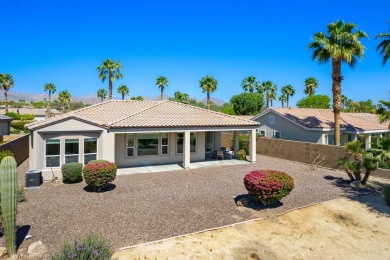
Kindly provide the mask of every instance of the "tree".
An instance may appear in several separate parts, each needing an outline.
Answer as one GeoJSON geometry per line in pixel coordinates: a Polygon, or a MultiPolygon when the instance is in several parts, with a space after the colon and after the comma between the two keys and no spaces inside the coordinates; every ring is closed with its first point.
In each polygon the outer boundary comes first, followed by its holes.
{"type": "Polygon", "coordinates": [[[383,56],[382,65],[384,66],[389,58],[390,56],[390,31],[389,29],[389,33],[381,33],[376,36],[375,39],[382,38],[384,39],[378,44],[378,45],[376,48],[377,52],[378,50],[380,54],[381,55],[383,56]]]}
{"type": "Polygon", "coordinates": [[[249,93],[245,92],[243,93],[238,95],[234,95],[230,100],[231,105],[232,104],[234,112],[237,115],[256,115],[260,113],[262,108],[264,104],[264,99],[262,94],[256,93],[249,93]]]}
{"type": "Polygon", "coordinates": [[[328,33],[318,32],[314,34],[312,42],[309,44],[309,48],[313,50],[312,59],[316,60],[320,63],[325,63],[331,60],[332,68],[332,85],[333,101],[334,123],[335,125],[334,129],[335,145],[340,145],[340,120],[341,102],[340,98],[341,92],[341,82],[343,79],[341,72],[341,66],[342,62],[347,63],[350,67],[354,67],[357,62],[357,58],[363,58],[365,47],[361,44],[360,39],[368,37],[366,33],[360,30],[356,31],[355,30],[357,26],[352,23],[346,23],[338,19],[336,22],[327,25],[328,33]]]}
{"type": "Polygon", "coordinates": [[[124,100],[125,95],[129,95],[129,88],[125,85],[121,85],[118,87],[118,91],[117,92],[122,95],[122,100],[124,100]]]}
{"type": "Polygon", "coordinates": [[[317,79],[313,77],[308,77],[310,78],[305,79],[305,86],[304,93],[310,96],[315,94],[315,90],[317,89],[318,85],[318,81],[317,79]]]}
{"type": "Polygon", "coordinates": [[[99,73],[99,78],[104,82],[107,78],[108,76],[109,84],[108,92],[110,101],[112,98],[112,85],[114,80],[117,79],[122,79],[123,77],[122,72],[123,66],[119,63],[121,62],[116,62],[112,59],[108,59],[104,61],[103,61],[102,65],[100,65],[97,69],[99,73]]]}
{"type": "Polygon", "coordinates": [[[369,100],[363,100],[358,102],[356,101],[350,100],[350,101],[346,103],[346,107],[345,111],[347,112],[358,113],[376,113],[377,111],[376,106],[374,105],[372,100],[368,99],[369,100]]]}
{"type": "Polygon", "coordinates": [[[345,95],[341,95],[340,98],[342,109],[343,110],[345,110],[347,102],[348,102],[348,97],[345,95]]]}
{"type": "Polygon", "coordinates": [[[131,100],[135,100],[142,101],[145,99],[141,96],[134,96],[136,97],[132,97],[131,100]]]}
{"type": "Polygon", "coordinates": [[[245,92],[246,91],[250,91],[248,92],[253,93],[254,89],[257,89],[260,84],[257,80],[256,82],[256,77],[254,76],[249,76],[245,78],[244,78],[241,84],[241,85],[245,92]]]}
{"type": "Polygon", "coordinates": [[[214,92],[217,89],[218,81],[211,76],[209,75],[204,76],[199,82],[200,86],[202,89],[202,93],[207,93],[207,108],[210,109],[211,109],[210,97],[210,93],[214,92]]]}
{"type": "Polygon", "coordinates": [[[282,93],[286,95],[286,102],[288,108],[289,106],[289,97],[294,95],[295,94],[295,90],[291,85],[287,85],[285,86],[281,89],[282,93]]]}
{"type": "Polygon", "coordinates": [[[282,107],[284,107],[284,103],[287,101],[287,97],[286,94],[282,93],[280,97],[279,96],[279,100],[282,104],[282,107]]]}
{"type": "Polygon", "coordinates": [[[165,87],[167,87],[169,82],[167,78],[163,76],[159,76],[156,81],[156,85],[160,88],[161,92],[160,100],[162,101],[164,98],[164,91],[165,87]]]}
{"type": "Polygon", "coordinates": [[[271,81],[266,81],[261,84],[261,85],[257,87],[258,92],[261,94],[265,92],[266,102],[266,107],[268,110],[271,97],[274,101],[276,98],[276,94],[277,86],[271,81]]]}
{"type": "Polygon", "coordinates": [[[388,127],[390,130],[390,101],[380,100],[378,102],[383,105],[387,107],[387,108],[382,107],[378,109],[377,113],[379,114],[379,120],[381,123],[388,122],[388,127]]]}
{"type": "Polygon", "coordinates": [[[54,94],[56,90],[56,86],[52,83],[48,83],[44,85],[44,91],[48,91],[48,97],[47,108],[46,117],[49,118],[51,117],[51,94],[54,94]]]}
{"type": "MultiPolygon", "coordinates": [[[[168,98],[168,100],[169,100],[185,104],[189,104],[190,105],[199,107],[204,108],[206,108],[203,102],[198,102],[196,99],[190,98],[188,94],[179,92],[180,91],[176,91],[173,98],[168,98]]],[[[210,108],[211,106],[212,102],[211,104],[210,102],[210,108]]]]}
{"type": "Polygon", "coordinates": [[[300,108],[315,108],[328,109],[330,106],[330,97],[327,95],[310,95],[308,96],[303,98],[298,101],[296,105],[300,108]]]}
{"type": "Polygon", "coordinates": [[[5,113],[8,113],[8,92],[10,88],[14,87],[14,82],[13,78],[10,74],[4,73],[5,74],[0,74],[0,85],[3,90],[4,90],[5,104],[5,113]]]}
{"type": "Polygon", "coordinates": [[[71,96],[69,92],[66,90],[62,90],[64,91],[59,92],[58,97],[58,101],[61,103],[62,107],[62,111],[66,110],[65,109],[65,105],[70,103],[71,96]]]}
{"type": "Polygon", "coordinates": [[[99,89],[97,92],[97,96],[100,100],[100,102],[103,102],[104,100],[107,96],[107,91],[103,88],[99,89]]]}

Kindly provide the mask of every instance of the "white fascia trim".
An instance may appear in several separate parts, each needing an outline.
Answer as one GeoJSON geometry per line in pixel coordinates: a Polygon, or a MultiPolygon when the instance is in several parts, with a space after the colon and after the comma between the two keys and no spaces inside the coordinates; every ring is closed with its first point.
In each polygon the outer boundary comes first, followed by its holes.
{"type": "Polygon", "coordinates": [[[379,133],[383,133],[390,132],[390,130],[370,130],[368,131],[347,131],[344,133],[351,134],[364,134],[379,133]]]}

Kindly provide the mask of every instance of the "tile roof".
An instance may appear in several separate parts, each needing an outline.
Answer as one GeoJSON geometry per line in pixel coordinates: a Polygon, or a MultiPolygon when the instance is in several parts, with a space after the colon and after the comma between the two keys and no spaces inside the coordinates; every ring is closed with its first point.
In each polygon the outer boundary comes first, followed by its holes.
{"type": "MultiPolygon", "coordinates": [[[[305,127],[310,128],[319,128],[317,129],[326,128],[334,128],[334,117],[332,109],[322,109],[300,108],[270,108],[273,110],[291,120],[305,127]]],[[[348,131],[367,131],[384,130],[388,130],[387,125],[381,124],[377,121],[373,121],[374,116],[360,116],[353,113],[346,113],[340,112],[340,127],[348,131]],[[372,120],[367,119],[371,118],[372,120]]]]}
{"type": "Polygon", "coordinates": [[[363,119],[376,123],[382,124],[387,126],[388,124],[388,122],[379,123],[379,115],[375,114],[367,113],[345,113],[362,119],[363,119]]]}
{"type": "Polygon", "coordinates": [[[34,129],[38,128],[71,118],[78,119],[107,128],[155,128],[159,127],[163,128],[180,127],[229,127],[252,126],[257,126],[258,123],[250,120],[236,117],[209,110],[171,101],[142,101],[128,100],[124,101],[116,100],[110,100],[61,115],[43,121],[30,124],[26,127],[30,129],[34,129]]]}

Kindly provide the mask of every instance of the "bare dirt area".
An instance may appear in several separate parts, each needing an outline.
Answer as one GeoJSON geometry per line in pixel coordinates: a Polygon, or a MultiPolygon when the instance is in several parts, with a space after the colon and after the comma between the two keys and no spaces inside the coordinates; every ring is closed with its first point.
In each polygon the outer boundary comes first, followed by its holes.
{"type": "Polygon", "coordinates": [[[353,199],[347,198],[341,198],[294,210],[278,216],[236,224],[226,227],[204,232],[164,240],[117,251],[114,256],[119,259],[390,259],[390,209],[385,203],[382,196],[378,194],[371,194],[358,197],[353,199]]]}

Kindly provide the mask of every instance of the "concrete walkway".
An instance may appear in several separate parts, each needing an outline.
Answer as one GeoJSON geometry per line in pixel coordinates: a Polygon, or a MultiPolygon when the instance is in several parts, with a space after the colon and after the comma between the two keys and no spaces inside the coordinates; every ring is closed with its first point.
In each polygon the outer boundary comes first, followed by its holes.
{"type": "MultiPolygon", "coordinates": [[[[179,164],[171,164],[167,165],[163,165],[149,166],[139,167],[123,168],[119,168],[117,171],[117,175],[125,175],[145,173],[160,172],[180,170],[186,170],[179,164]]],[[[189,169],[196,169],[205,167],[222,166],[234,165],[251,164],[249,163],[251,162],[233,159],[231,160],[215,160],[209,161],[195,162],[191,163],[189,169]]]]}

